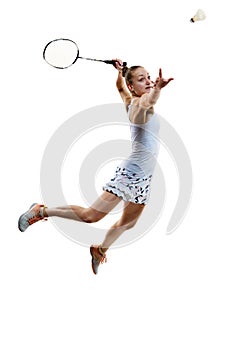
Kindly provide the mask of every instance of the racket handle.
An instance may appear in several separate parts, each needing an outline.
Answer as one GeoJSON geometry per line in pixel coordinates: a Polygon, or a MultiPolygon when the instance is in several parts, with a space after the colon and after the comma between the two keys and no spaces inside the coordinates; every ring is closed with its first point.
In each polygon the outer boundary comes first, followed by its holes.
{"type": "MultiPolygon", "coordinates": [[[[115,67],[116,67],[115,62],[114,60],[104,60],[103,62],[107,64],[111,64],[115,67]]],[[[123,67],[127,66],[127,62],[123,62],[123,67]]]]}
{"type": "Polygon", "coordinates": [[[104,60],[103,62],[107,64],[112,64],[113,65],[116,63],[112,60],[104,60]]]}

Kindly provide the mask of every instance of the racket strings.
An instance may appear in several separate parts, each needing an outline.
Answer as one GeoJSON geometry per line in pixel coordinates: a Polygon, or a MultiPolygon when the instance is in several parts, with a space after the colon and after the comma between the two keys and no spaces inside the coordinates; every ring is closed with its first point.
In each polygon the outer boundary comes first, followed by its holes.
{"type": "Polygon", "coordinates": [[[61,69],[70,67],[71,65],[75,63],[79,56],[79,51],[78,47],[75,42],[72,41],[68,39],[56,39],[47,44],[44,50],[43,55],[44,58],[47,63],[56,68],[61,68],[61,69]]]}

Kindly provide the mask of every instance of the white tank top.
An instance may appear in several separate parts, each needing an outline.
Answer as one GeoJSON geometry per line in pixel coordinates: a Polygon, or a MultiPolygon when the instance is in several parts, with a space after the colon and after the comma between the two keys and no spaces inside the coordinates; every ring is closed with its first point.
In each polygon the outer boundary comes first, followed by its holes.
{"type": "Polygon", "coordinates": [[[129,157],[121,163],[121,166],[143,178],[152,175],[156,164],[157,158],[159,151],[159,141],[158,137],[160,125],[159,116],[156,112],[151,117],[147,123],[139,124],[135,124],[130,122],[130,126],[132,146],[132,151],[129,157]]]}

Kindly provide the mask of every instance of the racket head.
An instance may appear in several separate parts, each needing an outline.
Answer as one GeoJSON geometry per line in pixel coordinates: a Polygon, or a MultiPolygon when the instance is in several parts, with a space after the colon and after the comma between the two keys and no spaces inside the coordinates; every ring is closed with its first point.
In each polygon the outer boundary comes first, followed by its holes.
{"type": "Polygon", "coordinates": [[[67,68],[71,66],[76,62],[79,57],[79,49],[76,43],[72,40],[71,39],[59,38],[60,39],[55,39],[46,44],[46,45],[43,51],[43,57],[46,62],[53,67],[59,69],[63,69],[67,68]]]}

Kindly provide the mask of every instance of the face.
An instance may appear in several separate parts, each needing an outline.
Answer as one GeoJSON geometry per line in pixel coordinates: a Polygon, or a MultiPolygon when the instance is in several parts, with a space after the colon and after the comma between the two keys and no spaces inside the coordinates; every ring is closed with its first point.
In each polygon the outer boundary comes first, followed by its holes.
{"type": "Polygon", "coordinates": [[[153,82],[152,82],[149,74],[144,68],[140,67],[141,68],[137,68],[132,74],[132,83],[128,85],[128,87],[133,95],[135,96],[139,96],[139,97],[146,93],[148,93],[150,92],[153,85],[153,82]]]}

